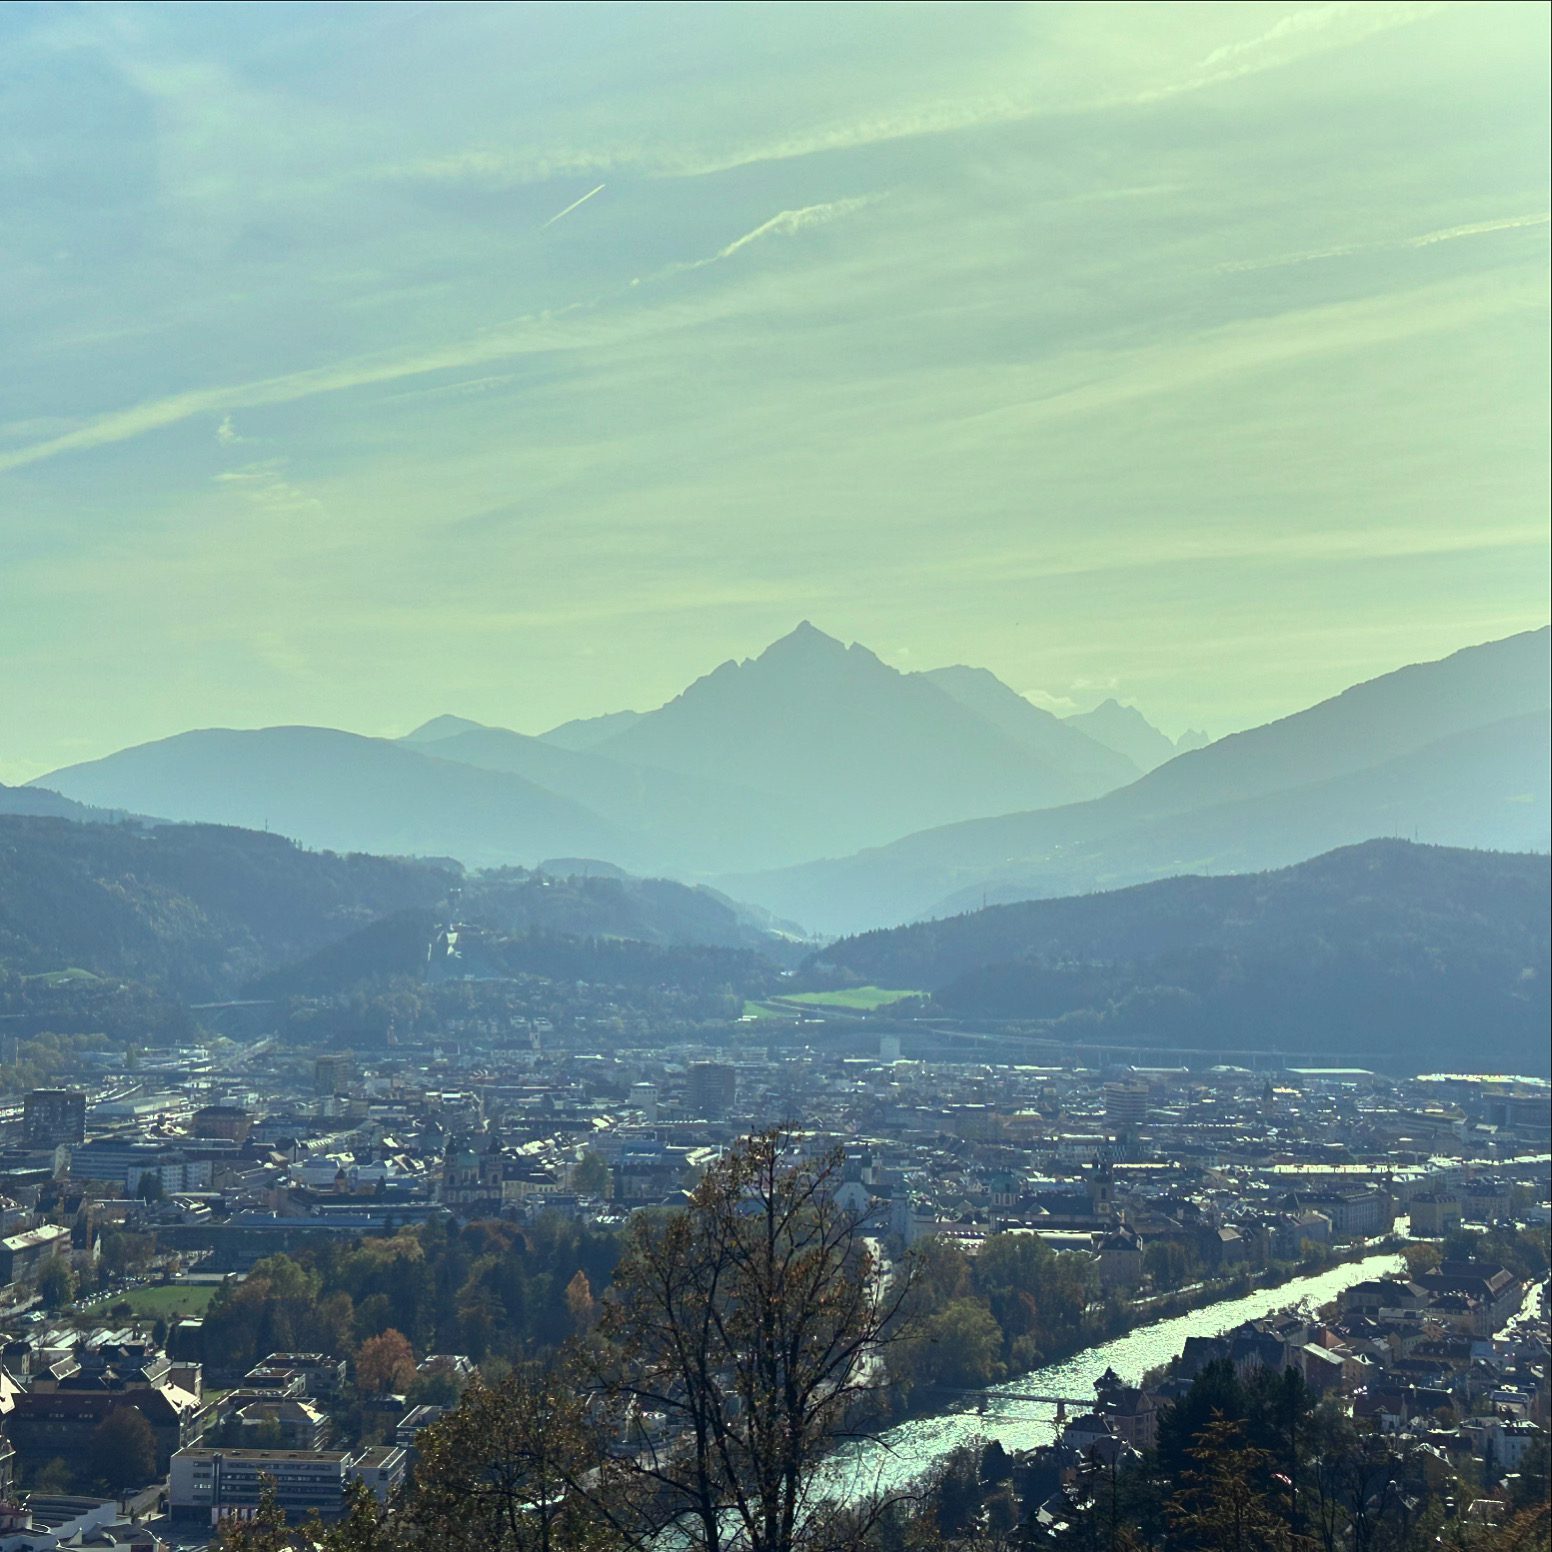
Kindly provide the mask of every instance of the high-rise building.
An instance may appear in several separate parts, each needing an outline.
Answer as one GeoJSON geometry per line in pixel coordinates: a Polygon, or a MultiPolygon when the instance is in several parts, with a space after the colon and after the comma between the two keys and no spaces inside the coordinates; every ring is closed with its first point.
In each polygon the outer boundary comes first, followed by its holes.
{"type": "Polygon", "coordinates": [[[1149,1085],[1141,1080],[1110,1081],[1104,1085],[1105,1116],[1107,1121],[1114,1129],[1131,1129],[1145,1121],[1151,1096],[1149,1085]]]}
{"type": "Polygon", "coordinates": [[[713,1062],[700,1062],[690,1066],[687,1098],[689,1111],[694,1117],[702,1119],[724,1119],[732,1109],[736,1098],[736,1069],[729,1064],[713,1062]]]}
{"type": "Polygon", "coordinates": [[[56,1147],[62,1143],[81,1143],[85,1136],[85,1094],[79,1091],[58,1089],[40,1089],[29,1092],[24,1101],[24,1136],[28,1145],[41,1148],[56,1147]]]}
{"type": "Polygon", "coordinates": [[[329,1054],[315,1057],[314,1068],[314,1093],[321,1096],[330,1096],[344,1091],[349,1085],[353,1076],[353,1062],[350,1056],[345,1054],[329,1054]]]}

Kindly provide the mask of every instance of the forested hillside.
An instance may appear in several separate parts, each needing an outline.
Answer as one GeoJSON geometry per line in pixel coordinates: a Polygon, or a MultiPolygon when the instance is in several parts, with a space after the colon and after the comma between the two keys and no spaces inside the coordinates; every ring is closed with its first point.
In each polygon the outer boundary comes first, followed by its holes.
{"type": "Polygon", "coordinates": [[[468,875],[455,863],[307,851],[278,836],[203,824],[144,827],[0,816],[0,969],[18,980],[78,969],[73,996],[80,1002],[95,977],[134,982],[183,1001],[306,990],[314,995],[396,975],[425,973],[433,932],[452,915],[480,929],[483,954],[497,958],[477,973],[546,975],[634,984],[683,974],[697,985],[706,978],[703,960],[723,955],[730,966],[768,966],[766,954],[793,960],[799,951],[713,892],[661,880],[548,875],[516,869],[468,875]]]}
{"type": "Polygon", "coordinates": [[[835,972],[878,985],[922,987],[945,1013],[1050,1024],[1074,1038],[1365,1054],[1407,1068],[1458,1061],[1467,1044],[1492,1068],[1547,1072],[1549,865],[1546,857],[1484,853],[1377,840],[1273,873],[1221,878],[1184,877],[1091,896],[1028,902],[841,940],[812,961],[811,974],[835,972]]]}
{"type": "Polygon", "coordinates": [[[385,914],[443,902],[459,874],[430,862],[304,851],[279,836],[215,826],[115,826],[36,818],[0,817],[0,965],[25,974],[77,967],[104,976],[127,978],[192,998],[224,996],[272,966],[299,958],[385,914]]]}

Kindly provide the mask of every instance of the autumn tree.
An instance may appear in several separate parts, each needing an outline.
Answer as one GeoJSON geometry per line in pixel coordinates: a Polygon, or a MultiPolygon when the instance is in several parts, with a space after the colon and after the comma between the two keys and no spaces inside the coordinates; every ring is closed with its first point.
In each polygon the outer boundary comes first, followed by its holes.
{"type": "Polygon", "coordinates": [[[843,1157],[839,1150],[814,1158],[800,1156],[794,1136],[777,1129],[748,1138],[705,1172],[686,1209],[634,1218],[601,1319],[600,1381],[620,1435],[634,1447],[623,1462],[646,1533],[672,1524],[684,1545],[706,1552],[790,1552],[819,1545],[833,1523],[815,1478],[820,1462],[856,1425],[860,1406],[883,1381],[882,1354],[909,1331],[901,1312],[911,1286],[908,1267],[886,1278],[868,1242],[866,1216],[836,1201],[843,1157]]]}
{"type": "Polygon", "coordinates": [[[579,1269],[567,1284],[565,1296],[568,1318],[574,1332],[580,1336],[591,1328],[595,1319],[596,1309],[591,1286],[584,1270],[579,1269]]]}
{"type": "Polygon", "coordinates": [[[492,1387],[476,1382],[454,1409],[419,1435],[415,1489],[401,1513],[402,1532],[412,1544],[455,1552],[593,1552],[621,1541],[613,1529],[599,1473],[603,1453],[572,1375],[524,1367],[492,1387]]]}
{"type": "Polygon", "coordinates": [[[126,1404],[112,1409],[93,1430],[90,1447],[90,1465],[93,1475],[114,1492],[143,1486],[157,1476],[157,1454],[154,1432],[139,1408],[126,1404]]]}
{"type": "Polygon", "coordinates": [[[362,1342],[356,1357],[356,1384],[361,1393],[374,1396],[403,1391],[414,1380],[416,1369],[414,1352],[407,1338],[400,1331],[391,1328],[362,1342]]]}
{"type": "Polygon", "coordinates": [[[1270,1452],[1245,1443],[1243,1424],[1239,1420],[1217,1416],[1202,1429],[1187,1452],[1192,1461],[1166,1508],[1174,1544],[1207,1552],[1283,1552],[1294,1544],[1284,1515],[1270,1493],[1272,1480],[1270,1452]]]}

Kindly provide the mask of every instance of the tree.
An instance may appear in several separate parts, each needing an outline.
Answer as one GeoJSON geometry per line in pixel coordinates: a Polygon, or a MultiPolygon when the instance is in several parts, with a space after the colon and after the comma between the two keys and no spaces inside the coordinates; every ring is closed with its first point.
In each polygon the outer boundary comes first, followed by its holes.
{"type": "Polygon", "coordinates": [[[591,1286],[585,1272],[579,1268],[567,1285],[565,1291],[565,1299],[568,1318],[574,1332],[580,1335],[590,1329],[594,1321],[596,1311],[591,1286]]]}
{"type": "Polygon", "coordinates": [[[572,1179],[574,1189],[579,1193],[604,1197],[608,1192],[611,1176],[608,1164],[602,1156],[588,1149],[574,1168],[572,1179]]]}
{"type": "Polygon", "coordinates": [[[401,1516],[406,1536],[416,1544],[456,1552],[582,1552],[615,1540],[598,1481],[604,1455],[572,1378],[559,1371],[516,1370],[497,1386],[471,1385],[460,1405],[419,1435],[415,1490],[401,1516]]]}
{"type": "Polygon", "coordinates": [[[36,1493],[48,1495],[65,1494],[73,1490],[75,1483],[74,1475],[68,1462],[57,1456],[47,1461],[30,1476],[31,1489],[36,1493]]]}
{"type": "Polygon", "coordinates": [[[1156,1240],[1145,1247],[1143,1254],[1143,1268],[1157,1291],[1169,1291],[1182,1287],[1191,1275],[1190,1257],[1182,1245],[1168,1240],[1156,1240]]]}
{"type": "Polygon", "coordinates": [[[1003,1377],[1003,1331],[985,1305],[971,1297],[952,1301],[924,1323],[922,1335],[912,1346],[911,1367],[912,1376],[927,1384],[977,1390],[1003,1377]]]}
{"type": "Polygon", "coordinates": [[[866,1217],[836,1202],[844,1156],[838,1150],[813,1159],[796,1156],[795,1138],[777,1129],[753,1136],[723,1156],[701,1179],[686,1210],[635,1216],[602,1316],[599,1376],[615,1423],[638,1448],[622,1461],[645,1532],[672,1524],[685,1545],[707,1552],[787,1552],[816,1543],[819,1525],[832,1519],[816,1490],[815,1469],[841,1438],[855,1432],[860,1406],[883,1381],[882,1355],[910,1329],[900,1312],[910,1290],[908,1266],[886,1279],[867,1242],[866,1217]]]}
{"type": "Polygon", "coordinates": [[[67,1260],[60,1255],[51,1256],[40,1268],[37,1277],[37,1288],[39,1297],[46,1309],[57,1310],[70,1303],[76,1291],[76,1277],[67,1260]]]}
{"type": "Polygon", "coordinates": [[[390,1328],[362,1343],[356,1356],[356,1380],[358,1389],[366,1395],[379,1395],[403,1391],[415,1378],[415,1354],[407,1338],[400,1331],[390,1328]]]}
{"type": "Polygon", "coordinates": [[[93,1431],[89,1455],[91,1473],[113,1492],[142,1487],[157,1476],[157,1456],[155,1436],[150,1424],[138,1408],[123,1404],[111,1410],[93,1431]]]}
{"type": "Polygon", "coordinates": [[[1271,1456],[1268,1452],[1245,1443],[1243,1423],[1219,1415],[1206,1425],[1187,1452],[1194,1463],[1185,1473],[1166,1510],[1172,1530],[1179,1544],[1206,1552],[1268,1552],[1290,1546],[1289,1528],[1269,1493],[1271,1456]]]}
{"type": "Polygon", "coordinates": [[[142,1172],[137,1186],[136,1195],[147,1204],[164,1200],[164,1188],[159,1172],[147,1170],[142,1172]]]}
{"type": "Polygon", "coordinates": [[[1408,1278],[1415,1280],[1442,1263],[1443,1253],[1437,1245],[1419,1242],[1407,1244],[1403,1247],[1402,1254],[1406,1264],[1408,1278]]]}

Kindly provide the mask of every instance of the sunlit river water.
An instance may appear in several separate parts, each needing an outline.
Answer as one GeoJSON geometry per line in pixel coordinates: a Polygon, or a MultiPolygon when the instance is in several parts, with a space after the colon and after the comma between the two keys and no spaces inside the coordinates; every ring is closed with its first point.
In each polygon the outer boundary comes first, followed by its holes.
{"type": "Polygon", "coordinates": [[[1247,1321],[1299,1303],[1321,1306],[1355,1283],[1400,1270],[1405,1263],[1399,1254],[1379,1253],[1267,1289],[1208,1305],[1187,1314],[1163,1319],[989,1389],[984,1414],[973,1400],[960,1408],[897,1425],[876,1442],[860,1447],[832,1463],[837,1496],[854,1497],[876,1490],[895,1490],[922,1476],[937,1460],[964,1443],[995,1438],[1012,1451],[1052,1442],[1056,1435],[1056,1406],[1015,1398],[1017,1392],[1092,1401],[1095,1381],[1110,1367],[1129,1385],[1180,1353],[1188,1336],[1218,1336],[1247,1321]]]}

